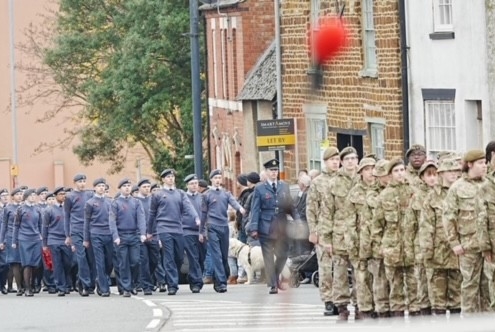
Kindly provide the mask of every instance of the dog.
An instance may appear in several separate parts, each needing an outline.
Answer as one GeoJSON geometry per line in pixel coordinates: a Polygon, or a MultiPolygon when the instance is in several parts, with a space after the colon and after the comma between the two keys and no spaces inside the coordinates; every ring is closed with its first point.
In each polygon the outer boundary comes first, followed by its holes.
{"type": "MultiPolygon", "coordinates": [[[[255,272],[261,272],[264,268],[264,264],[261,247],[259,246],[250,247],[250,246],[234,238],[229,238],[229,255],[236,258],[239,266],[242,266],[246,272],[247,276],[247,280],[246,284],[251,284],[254,279],[255,272]]],[[[282,278],[287,280],[290,276],[290,272],[286,264],[282,272],[282,278]]]]}

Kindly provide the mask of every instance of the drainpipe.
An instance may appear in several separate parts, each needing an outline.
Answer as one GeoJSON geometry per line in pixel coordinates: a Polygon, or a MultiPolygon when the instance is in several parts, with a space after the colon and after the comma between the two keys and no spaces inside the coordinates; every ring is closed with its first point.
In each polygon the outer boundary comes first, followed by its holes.
{"type": "Polygon", "coordinates": [[[405,0],[399,0],[399,5],[398,9],[399,13],[400,33],[401,64],[401,80],[402,102],[403,133],[403,152],[404,156],[410,144],[409,111],[409,104],[408,73],[408,53],[406,23],[406,15],[405,0]]]}

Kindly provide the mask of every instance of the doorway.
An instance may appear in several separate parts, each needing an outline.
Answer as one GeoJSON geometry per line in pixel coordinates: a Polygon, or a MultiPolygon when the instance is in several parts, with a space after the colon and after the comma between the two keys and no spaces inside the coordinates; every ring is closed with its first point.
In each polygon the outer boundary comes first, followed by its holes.
{"type": "Polygon", "coordinates": [[[341,151],[346,147],[351,146],[355,148],[357,152],[359,158],[360,160],[363,156],[363,136],[359,135],[351,135],[347,134],[337,133],[337,148],[341,151]]]}

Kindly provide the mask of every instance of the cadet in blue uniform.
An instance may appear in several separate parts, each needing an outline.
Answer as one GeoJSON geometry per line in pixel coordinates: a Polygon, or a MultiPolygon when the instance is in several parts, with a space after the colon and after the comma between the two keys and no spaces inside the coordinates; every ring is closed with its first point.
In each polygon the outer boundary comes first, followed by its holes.
{"type": "Polygon", "coordinates": [[[63,205],[65,200],[65,191],[64,187],[57,187],[53,192],[56,202],[43,211],[43,224],[42,228],[43,250],[51,252],[53,264],[53,273],[56,290],[59,296],[64,296],[69,293],[70,285],[70,281],[66,278],[70,278],[70,271],[72,264],[72,252],[70,247],[65,242],[65,236],[64,223],[65,213],[63,205]]]}
{"type": "Polygon", "coordinates": [[[86,202],[85,207],[84,232],[84,240],[83,244],[86,248],[92,246],[95,257],[97,285],[97,293],[101,296],[106,297],[110,296],[110,275],[113,269],[113,254],[114,250],[112,237],[109,225],[109,220],[110,200],[105,197],[106,185],[106,180],[103,178],[97,178],[93,183],[95,194],[86,202]]]}
{"type": "MultiPolygon", "coordinates": [[[[184,247],[187,257],[189,265],[189,270],[188,272],[190,288],[193,293],[199,293],[203,286],[202,272],[200,264],[200,252],[203,245],[199,240],[199,225],[193,215],[186,213],[184,213],[182,217],[182,223],[184,234],[184,247]]],[[[198,177],[194,174],[189,174],[184,180],[187,186],[187,196],[199,216],[201,213],[202,198],[198,191],[198,177]]]]}
{"type": "Polygon", "coordinates": [[[150,212],[148,230],[153,233],[156,231],[162,244],[162,250],[164,257],[164,266],[166,274],[166,281],[168,285],[168,295],[175,295],[178,289],[179,277],[179,272],[183,262],[184,248],[184,244],[182,224],[182,216],[185,212],[190,215],[199,223],[199,218],[196,211],[190,202],[184,191],[175,188],[175,171],[172,169],[166,169],[161,173],[161,177],[164,184],[162,189],[152,196],[150,207],[150,212]]]}
{"type": "MultiPolygon", "coordinates": [[[[42,265],[33,272],[33,277],[35,286],[33,292],[38,293],[41,287],[41,283],[43,282],[46,288],[44,290],[51,294],[56,293],[56,288],[54,280],[52,271],[48,267],[42,258],[42,265]]],[[[45,185],[35,190],[38,198],[37,205],[40,209],[40,210],[43,215],[44,210],[48,208],[49,206],[47,202],[48,189],[45,185]]]]}
{"type": "Polygon", "coordinates": [[[207,250],[210,254],[213,270],[214,268],[214,287],[215,291],[222,293],[227,291],[227,278],[229,274],[228,259],[229,237],[229,231],[227,211],[230,204],[236,210],[244,214],[245,210],[235,199],[231,193],[227,192],[221,188],[222,176],[220,170],[213,170],[210,174],[211,188],[203,195],[202,206],[202,219],[200,233],[200,238],[203,242],[205,236],[207,239],[207,250]]]}
{"type": "Polygon", "coordinates": [[[253,238],[259,238],[261,244],[267,282],[270,289],[268,294],[274,294],[278,293],[278,289],[284,289],[279,280],[279,276],[283,269],[287,259],[288,253],[287,224],[287,214],[290,214],[294,220],[298,220],[299,216],[294,206],[290,193],[290,189],[288,185],[282,181],[278,181],[279,163],[277,159],[272,159],[264,164],[267,174],[267,180],[256,185],[253,195],[251,209],[251,221],[250,230],[253,238]],[[276,261],[273,260],[276,255],[276,261]]]}
{"type": "Polygon", "coordinates": [[[88,199],[92,197],[93,192],[85,190],[86,184],[86,176],[83,174],[76,174],[73,179],[75,186],[74,190],[67,194],[64,205],[65,215],[65,224],[66,244],[74,246],[78,267],[79,291],[81,296],[88,296],[95,286],[95,279],[96,277],[94,255],[92,247],[86,248],[83,246],[84,236],[84,208],[88,199]]]}
{"type": "Polygon", "coordinates": [[[130,297],[131,292],[136,295],[135,288],[138,282],[140,257],[140,242],[146,241],[146,222],[143,207],[140,201],[131,196],[131,183],[129,179],[124,179],[119,182],[118,188],[121,194],[117,199],[112,202],[110,212],[110,228],[113,240],[116,246],[118,255],[120,279],[124,297],[130,297]]]}
{"type": "Polygon", "coordinates": [[[33,270],[41,265],[42,242],[41,231],[42,218],[40,209],[36,205],[36,201],[37,197],[34,189],[28,189],[23,193],[24,204],[17,210],[12,241],[12,248],[19,248],[25,286],[25,296],[33,296],[32,282],[33,270]]]}
{"type": "Polygon", "coordinates": [[[3,218],[0,233],[0,249],[7,251],[7,263],[9,264],[9,268],[12,272],[17,286],[17,296],[20,296],[24,294],[23,283],[21,269],[21,263],[19,249],[12,247],[12,239],[16,214],[19,207],[23,199],[23,196],[21,188],[15,188],[11,193],[12,202],[5,207],[3,213],[3,218]]]}
{"type": "MultiPolygon", "coordinates": [[[[5,246],[1,246],[3,242],[0,242],[0,292],[5,295],[9,293],[5,286],[7,281],[9,269],[9,265],[7,262],[7,251],[5,246]]],[[[1,189],[0,192],[0,230],[2,224],[4,208],[7,204],[8,200],[8,191],[5,189],[1,189]]]]}

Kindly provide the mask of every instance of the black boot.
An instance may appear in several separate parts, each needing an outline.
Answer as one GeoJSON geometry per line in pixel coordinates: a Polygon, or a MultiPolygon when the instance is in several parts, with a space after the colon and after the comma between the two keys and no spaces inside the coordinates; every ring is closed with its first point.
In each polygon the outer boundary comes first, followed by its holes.
{"type": "Polygon", "coordinates": [[[338,315],[338,308],[330,301],[326,301],[325,304],[324,316],[333,316],[338,315]]]}

